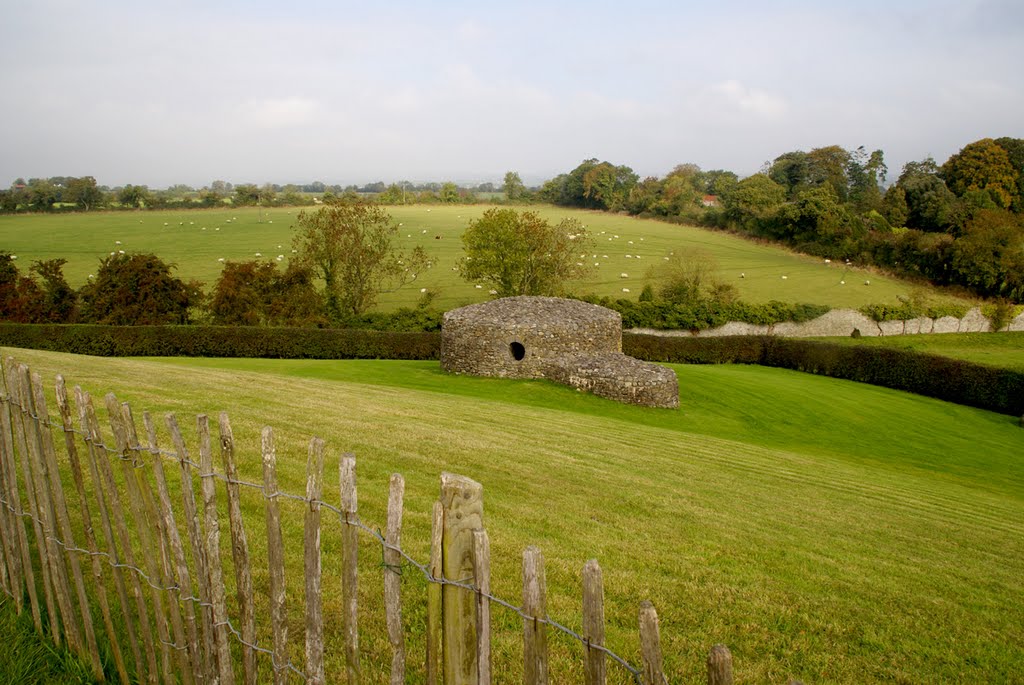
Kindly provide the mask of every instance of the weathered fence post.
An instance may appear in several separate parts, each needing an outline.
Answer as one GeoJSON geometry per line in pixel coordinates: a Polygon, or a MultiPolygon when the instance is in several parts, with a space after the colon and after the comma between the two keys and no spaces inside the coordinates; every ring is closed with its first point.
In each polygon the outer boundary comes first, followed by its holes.
{"type": "Polygon", "coordinates": [[[318,438],[312,438],[309,445],[307,465],[307,479],[306,498],[308,502],[305,514],[304,529],[305,538],[304,553],[306,616],[305,654],[307,682],[311,685],[324,685],[324,656],[321,588],[322,563],[321,556],[321,518],[320,503],[322,499],[322,488],[324,461],[324,441],[318,438]]]}
{"type": "MultiPolygon", "coordinates": [[[[120,640],[115,630],[108,597],[107,586],[104,580],[98,544],[93,527],[81,465],[78,461],[73,439],[69,443],[69,455],[75,455],[70,460],[83,519],[83,527],[92,563],[93,578],[98,590],[97,594],[110,647],[121,682],[125,685],[129,683],[127,668],[121,648],[120,640]]],[[[110,529],[95,463],[97,447],[93,442],[86,405],[88,396],[76,385],[74,392],[90,475],[96,487],[96,498],[102,527],[105,534],[110,529]]],[[[126,612],[126,595],[119,568],[113,567],[112,573],[117,591],[122,603],[122,611],[126,618],[126,629],[134,640],[134,630],[126,612]]],[[[67,410],[64,420],[66,427],[72,424],[70,410],[63,397],[62,415],[67,410]]],[[[138,657],[137,644],[132,641],[133,654],[138,657]]],[[[58,401],[61,402],[62,394],[58,388],[58,401]]],[[[108,545],[113,535],[106,534],[108,545]]]]}
{"type": "Polygon", "coordinates": [[[358,627],[358,530],[356,526],[358,522],[356,478],[356,463],[353,455],[346,453],[341,456],[339,467],[339,482],[341,510],[344,518],[342,529],[342,569],[341,573],[343,606],[342,613],[345,642],[346,672],[349,685],[354,685],[360,682],[360,669],[358,627]]]}
{"type": "Polygon", "coordinates": [[[165,421],[177,454],[181,477],[181,490],[183,506],[183,514],[194,561],[199,603],[198,610],[202,636],[202,649],[200,663],[203,669],[203,680],[211,682],[217,679],[217,658],[214,643],[213,621],[209,577],[205,549],[202,538],[199,513],[196,506],[194,489],[191,472],[192,463],[189,459],[185,442],[174,414],[170,413],[165,416],[165,421]]]}
{"type": "Polygon", "coordinates": [[[113,525],[111,521],[112,511],[117,505],[115,500],[105,492],[104,478],[101,474],[103,464],[110,471],[104,446],[99,431],[99,425],[92,399],[88,393],[79,393],[76,387],[76,399],[79,399],[79,410],[82,417],[82,428],[88,435],[88,451],[90,472],[94,485],[94,490],[105,540],[108,548],[108,559],[114,562],[111,567],[122,615],[124,619],[129,644],[137,670],[141,676],[144,672],[139,639],[136,632],[136,621],[133,617],[129,607],[128,594],[121,568],[125,561],[118,553],[113,525]]]}
{"type": "Polygon", "coordinates": [[[429,571],[432,579],[427,588],[427,612],[426,665],[427,685],[439,685],[440,675],[442,607],[442,587],[439,580],[443,577],[442,564],[443,506],[439,500],[433,503],[429,571]]]}
{"type": "Polygon", "coordinates": [[[478,681],[479,685],[490,685],[492,678],[490,615],[490,549],[489,540],[486,530],[477,530],[473,532],[474,538],[473,554],[474,558],[474,582],[477,588],[477,643],[478,681]]]}
{"type": "Polygon", "coordinates": [[[219,519],[216,503],[215,473],[213,463],[211,440],[208,415],[198,415],[197,420],[197,429],[199,437],[200,463],[200,485],[204,506],[204,516],[205,552],[213,617],[213,629],[220,685],[234,685],[234,672],[228,636],[226,601],[220,552],[219,519]]]}
{"type": "MultiPolygon", "coordinates": [[[[193,683],[204,683],[205,675],[203,656],[196,620],[194,604],[192,600],[193,586],[184,548],[174,515],[161,455],[156,453],[152,463],[163,526],[174,560],[174,574],[170,576],[175,579],[177,588],[171,598],[172,603],[177,605],[183,601],[182,592],[188,592],[188,599],[184,600],[184,628],[187,636],[186,649],[189,668],[182,670],[183,681],[187,682],[187,672],[191,672],[193,683]]],[[[144,419],[151,448],[158,451],[155,426],[150,415],[144,412],[144,419]]]]}
{"type": "Polygon", "coordinates": [[[716,644],[711,649],[707,661],[707,679],[708,685],[733,685],[732,657],[728,648],[723,644],[716,644]]]}
{"type": "Polygon", "coordinates": [[[273,437],[273,430],[269,427],[264,427],[261,436],[266,507],[271,616],[273,636],[273,675],[275,685],[285,685],[288,671],[286,592],[284,562],[284,550],[278,499],[279,495],[276,476],[276,454],[273,437]]]}
{"type": "MultiPolygon", "coordinates": [[[[482,485],[468,478],[450,473],[441,473],[441,502],[443,507],[442,566],[444,580],[464,582],[474,577],[473,560],[473,531],[483,529],[483,512],[482,485]]],[[[476,631],[476,600],[474,592],[445,583],[442,590],[443,671],[445,685],[476,685],[478,678],[476,631]]]]}
{"type": "Polygon", "coordinates": [[[390,480],[384,555],[384,594],[388,637],[393,651],[390,681],[391,685],[403,685],[405,681],[405,652],[401,613],[401,556],[399,552],[405,482],[401,474],[392,474],[390,480]]]}
{"type": "Polygon", "coordinates": [[[243,677],[246,685],[256,685],[257,679],[256,651],[250,646],[256,643],[256,625],[248,544],[243,522],[239,484],[234,455],[234,439],[227,412],[220,412],[219,419],[221,453],[224,464],[229,508],[229,519],[232,542],[232,550],[236,581],[236,593],[241,615],[241,625],[243,668],[243,677]]]}
{"type": "Polygon", "coordinates": [[[546,584],[542,551],[533,545],[524,550],[522,571],[524,626],[524,682],[528,685],[547,685],[549,676],[547,641],[547,624],[543,622],[546,618],[546,584]]]}
{"type": "MultiPolygon", "coordinates": [[[[50,421],[42,380],[39,374],[33,373],[31,378],[35,409],[42,423],[42,452],[45,468],[49,475],[50,494],[64,546],[65,553],[74,584],[85,637],[85,644],[78,638],[81,657],[89,659],[95,676],[103,681],[102,666],[99,659],[98,648],[86,589],[77,551],[72,550],[77,547],[74,541],[69,512],[62,484],[53,439],[49,429],[50,421]]],[[[73,617],[69,617],[69,624],[78,627],[73,617]]]]}
{"type": "Polygon", "coordinates": [[[667,685],[667,679],[663,671],[663,663],[657,614],[652,603],[646,600],[641,603],[639,613],[639,627],[643,665],[643,671],[644,685],[667,685]]]}
{"type": "Polygon", "coordinates": [[[605,637],[603,581],[601,569],[596,559],[591,559],[586,562],[583,568],[583,633],[585,649],[584,673],[586,685],[604,685],[606,681],[606,663],[605,652],[594,647],[603,647],[605,637]]]}

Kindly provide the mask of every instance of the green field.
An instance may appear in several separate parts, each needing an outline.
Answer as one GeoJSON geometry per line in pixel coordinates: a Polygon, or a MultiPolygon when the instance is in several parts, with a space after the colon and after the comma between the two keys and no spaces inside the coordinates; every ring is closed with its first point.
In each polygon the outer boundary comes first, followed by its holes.
{"type": "MultiPolygon", "coordinates": [[[[580,262],[598,265],[587,280],[569,285],[578,294],[592,293],[635,299],[645,284],[647,271],[672,251],[690,248],[703,249],[715,256],[722,280],[737,287],[742,298],[755,303],[774,299],[854,308],[873,303],[897,303],[898,296],[908,296],[919,286],[800,255],[724,233],[613,214],[543,207],[537,209],[553,222],[569,216],[578,218],[594,237],[593,248],[581,253],[580,262]]],[[[200,280],[210,287],[217,280],[222,266],[218,259],[237,260],[290,257],[295,208],[268,209],[227,209],[0,216],[0,249],[16,254],[24,270],[33,260],[67,258],[66,274],[73,287],[79,287],[97,267],[101,257],[117,250],[151,252],[176,265],[179,277],[200,280]]],[[[423,287],[438,291],[437,306],[445,309],[487,299],[487,290],[462,281],[452,269],[462,253],[461,234],[468,222],[486,211],[487,206],[403,206],[388,209],[400,225],[398,245],[402,250],[422,245],[437,263],[414,284],[380,299],[385,310],[415,303],[423,287]]]]}
{"type": "MultiPolygon", "coordinates": [[[[314,433],[328,440],[327,474],[336,473],[338,453],[352,450],[358,459],[360,516],[370,525],[383,527],[388,475],[397,471],[407,478],[403,546],[417,559],[426,559],[430,509],[442,470],[462,473],[483,483],[496,594],[518,603],[520,552],[531,543],[545,551],[550,615],[578,630],[580,567],[595,556],[604,570],[610,648],[637,663],[636,604],[650,598],[658,609],[670,682],[699,682],[710,645],[725,642],[734,654],[737,682],[905,682],[1020,682],[1024,674],[1024,473],[1019,462],[1024,436],[1015,419],[880,388],[762,367],[676,366],[681,388],[681,411],[623,406],[545,382],[447,376],[433,362],[103,359],[18,350],[15,354],[51,382],[58,371],[96,395],[113,390],[139,413],[175,411],[190,437],[193,413],[230,411],[245,480],[260,480],[259,431],[264,424],[275,428],[283,489],[303,492],[307,441],[314,433]]],[[[379,597],[380,550],[367,542],[361,551],[363,660],[367,682],[385,682],[389,653],[379,597]]],[[[296,503],[285,510],[294,657],[301,655],[302,506],[296,503]]],[[[498,608],[494,610],[496,682],[521,682],[521,621],[498,608]]],[[[410,572],[402,576],[411,682],[421,682],[423,582],[410,572]]],[[[337,530],[329,525],[324,535],[324,602],[329,625],[338,625],[337,530]]],[[[552,637],[552,682],[580,682],[579,645],[552,637]]],[[[340,677],[341,644],[333,631],[327,642],[328,676],[340,677]]],[[[263,498],[252,496],[245,504],[256,524],[262,521],[263,498]]],[[[265,607],[266,572],[255,578],[265,607]]],[[[254,523],[249,538],[257,548],[263,531],[254,523]]],[[[609,667],[613,682],[625,682],[622,671],[609,667]]],[[[324,489],[337,493],[330,476],[324,489]]]]}
{"type": "Polygon", "coordinates": [[[849,345],[863,345],[888,347],[940,355],[986,365],[1011,369],[1024,372],[1024,332],[1013,332],[891,336],[863,337],[855,340],[849,337],[829,339],[829,341],[849,345]]]}

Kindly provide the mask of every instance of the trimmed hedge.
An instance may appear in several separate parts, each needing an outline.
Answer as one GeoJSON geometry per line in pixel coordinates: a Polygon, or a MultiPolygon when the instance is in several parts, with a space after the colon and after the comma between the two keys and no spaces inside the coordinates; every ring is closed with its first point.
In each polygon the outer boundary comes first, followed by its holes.
{"type": "Polygon", "coordinates": [[[0,345],[99,356],[158,356],[340,359],[402,359],[419,360],[439,358],[440,334],[436,332],[395,332],[343,329],[188,326],[132,326],[21,324],[0,323],[0,345]]]}
{"type": "MultiPolygon", "coordinates": [[[[648,335],[625,332],[622,341],[624,353],[650,362],[704,364],[723,363],[764,365],[883,386],[1015,416],[1024,415],[1024,373],[929,354],[872,346],[857,346],[769,336],[733,336],[708,338],[648,335]]],[[[386,332],[369,330],[190,326],[152,326],[122,327],[95,325],[20,324],[0,323],[0,345],[99,356],[171,356],[324,359],[383,359],[438,360],[441,334],[434,332],[386,332]]]]}
{"type": "Polygon", "coordinates": [[[1024,373],[992,367],[930,354],[872,346],[855,346],[799,339],[768,336],[742,336],[707,338],[623,334],[623,349],[625,353],[647,361],[669,363],[741,363],[783,368],[886,387],[1020,417],[1024,412],[1024,373]]]}

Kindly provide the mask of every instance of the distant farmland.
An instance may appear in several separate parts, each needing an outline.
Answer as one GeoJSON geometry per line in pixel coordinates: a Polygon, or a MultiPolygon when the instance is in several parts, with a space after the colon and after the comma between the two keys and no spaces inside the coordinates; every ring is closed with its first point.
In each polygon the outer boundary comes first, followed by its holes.
{"type": "MultiPolygon", "coordinates": [[[[569,285],[576,294],[590,293],[635,299],[646,282],[646,273],[674,249],[699,249],[714,255],[722,281],[735,285],[744,301],[761,302],[773,299],[853,308],[872,303],[894,303],[920,286],[748,241],[726,233],[617,215],[544,206],[535,209],[554,222],[571,215],[586,225],[594,239],[592,247],[581,251],[580,261],[594,268],[590,278],[569,285]]],[[[81,286],[98,265],[99,259],[113,251],[151,252],[176,265],[179,278],[203,281],[208,290],[218,278],[223,260],[278,259],[283,265],[291,256],[292,227],[299,208],[262,209],[241,208],[15,216],[0,216],[0,248],[17,255],[20,268],[26,271],[32,260],[66,258],[65,274],[73,287],[81,286]]],[[[439,292],[435,305],[445,309],[486,299],[488,289],[464,282],[453,269],[462,252],[460,237],[468,222],[481,214],[488,206],[405,206],[388,208],[399,226],[398,247],[406,249],[422,245],[436,261],[434,267],[400,292],[381,297],[380,306],[386,309],[415,304],[423,287],[439,292]]]]}

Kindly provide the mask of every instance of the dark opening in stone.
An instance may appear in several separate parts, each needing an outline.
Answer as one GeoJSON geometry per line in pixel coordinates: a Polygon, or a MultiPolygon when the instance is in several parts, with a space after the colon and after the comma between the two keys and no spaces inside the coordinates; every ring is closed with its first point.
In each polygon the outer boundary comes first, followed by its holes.
{"type": "Polygon", "coordinates": [[[510,351],[513,357],[516,361],[520,361],[524,359],[525,355],[525,348],[523,344],[519,342],[511,342],[510,345],[510,351]]]}

